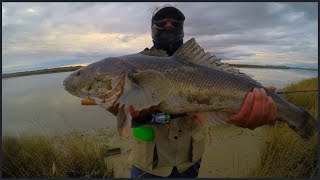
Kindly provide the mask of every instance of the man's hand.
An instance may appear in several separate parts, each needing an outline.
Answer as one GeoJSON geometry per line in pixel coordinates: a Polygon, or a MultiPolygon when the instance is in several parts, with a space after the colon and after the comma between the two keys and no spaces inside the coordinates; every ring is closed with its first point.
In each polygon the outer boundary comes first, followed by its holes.
{"type": "Polygon", "coordinates": [[[110,108],[106,109],[115,116],[117,116],[119,109],[119,104],[115,104],[117,105],[111,106],[110,108]]]}
{"type": "MultiPolygon", "coordinates": [[[[238,126],[251,129],[252,130],[263,125],[268,124],[275,124],[276,115],[277,111],[276,106],[274,102],[271,97],[268,96],[263,88],[257,89],[259,88],[254,88],[253,92],[248,93],[248,94],[240,111],[236,114],[232,116],[231,117],[231,121],[238,126]]],[[[270,86],[267,88],[274,92],[276,88],[272,86],[270,86]]]]}
{"type": "Polygon", "coordinates": [[[152,106],[147,109],[144,109],[140,111],[135,111],[133,107],[131,105],[130,107],[129,105],[128,110],[132,118],[139,116],[144,116],[142,115],[150,114],[157,110],[159,107],[160,106],[152,106]]]}

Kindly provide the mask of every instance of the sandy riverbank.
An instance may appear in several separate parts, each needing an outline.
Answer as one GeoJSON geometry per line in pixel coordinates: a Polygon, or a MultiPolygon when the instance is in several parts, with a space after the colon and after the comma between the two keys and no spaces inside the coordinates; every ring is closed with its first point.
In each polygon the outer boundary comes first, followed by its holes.
{"type": "MultiPolygon", "coordinates": [[[[237,127],[232,125],[222,126],[211,127],[210,130],[211,143],[208,139],[206,150],[203,157],[199,174],[199,177],[203,178],[234,177],[248,177],[249,170],[253,168],[259,157],[260,147],[264,140],[264,128],[259,128],[254,131],[237,127]]],[[[114,168],[114,178],[126,178],[130,177],[130,168],[131,166],[128,159],[132,146],[133,139],[125,140],[120,139],[115,129],[107,128],[109,129],[101,129],[96,131],[84,132],[83,135],[87,137],[96,139],[101,143],[109,145],[114,148],[119,146],[121,149],[121,154],[109,156],[105,158],[105,162],[109,165],[114,168]]]]}

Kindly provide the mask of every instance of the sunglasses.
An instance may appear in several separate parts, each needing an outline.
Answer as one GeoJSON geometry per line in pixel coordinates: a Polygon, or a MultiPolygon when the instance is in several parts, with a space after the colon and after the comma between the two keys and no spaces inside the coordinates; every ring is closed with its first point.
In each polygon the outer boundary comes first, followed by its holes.
{"type": "Polygon", "coordinates": [[[169,28],[168,29],[177,27],[182,25],[183,23],[183,21],[179,21],[171,18],[167,18],[159,20],[154,20],[153,22],[153,26],[156,28],[161,29],[165,29],[169,28]]]}

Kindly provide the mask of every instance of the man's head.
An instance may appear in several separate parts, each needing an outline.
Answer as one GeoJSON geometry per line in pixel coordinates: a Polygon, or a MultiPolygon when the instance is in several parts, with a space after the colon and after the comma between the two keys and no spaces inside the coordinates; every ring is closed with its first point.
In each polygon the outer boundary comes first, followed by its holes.
{"type": "Polygon", "coordinates": [[[151,21],[152,37],[154,42],[159,43],[175,43],[179,41],[182,41],[184,36],[183,25],[185,18],[184,14],[181,11],[174,7],[170,5],[166,5],[162,7],[157,9],[153,12],[152,20],[151,21]]]}

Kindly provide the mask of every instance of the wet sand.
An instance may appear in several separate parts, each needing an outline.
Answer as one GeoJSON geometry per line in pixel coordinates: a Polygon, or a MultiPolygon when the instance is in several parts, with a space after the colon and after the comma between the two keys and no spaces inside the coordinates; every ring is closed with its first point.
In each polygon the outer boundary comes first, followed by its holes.
{"type": "Polygon", "coordinates": [[[264,141],[263,134],[264,136],[264,128],[262,127],[258,128],[254,130],[245,129],[230,125],[223,127],[215,127],[211,128],[210,132],[211,132],[212,141],[206,148],[203,158],[199,174],[199,177],[206,178],[215,178],[248,177],[249,170],[254,167],[255,163],[259,159],[260,146],[264,141]]]}

